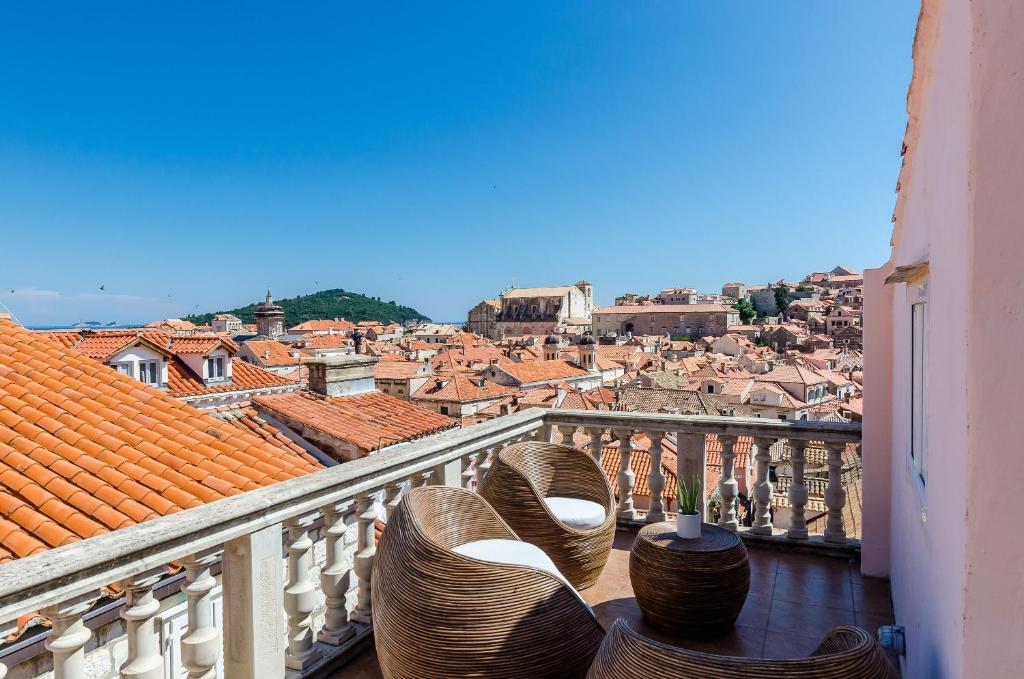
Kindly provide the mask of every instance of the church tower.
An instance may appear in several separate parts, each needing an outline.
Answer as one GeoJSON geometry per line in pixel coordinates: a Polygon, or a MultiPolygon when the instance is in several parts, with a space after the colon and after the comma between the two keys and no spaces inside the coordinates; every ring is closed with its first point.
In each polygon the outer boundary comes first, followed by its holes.
{"type": "Polygon", "coordinates": [[[579,352],[579,363],[581,367],[592,373],[598,372],[596,359],[597,355],[597,347],[596,342],[590,332],[586,332],[581,338],[578,346],[579,352]]]}
{"type": "Polygon", "coordinates": [[[556,360],[558,356],[560,344],[560,340],[557,335],[551,334],[545,340],[543,346],[543,360],[556,360]]]}
{"type": "Polygon", "coordinates": [[[270,338],[278,337],[284,334],[283,326],[285,315],[283,307],[279,305],[274,304],[270,290],[268,289],[264,302],[260,304],[255,308],[254,313],[258,335],[270,338]]]}

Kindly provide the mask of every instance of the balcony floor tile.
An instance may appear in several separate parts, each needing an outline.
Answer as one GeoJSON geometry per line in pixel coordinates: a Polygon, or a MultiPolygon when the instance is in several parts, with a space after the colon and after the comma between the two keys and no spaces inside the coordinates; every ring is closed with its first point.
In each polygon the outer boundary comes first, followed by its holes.
{"type": "MultiPolygon", "coordinates": [[[[636,535],[634,531],[619,530],[609,561],[598,583],[580,594],[593,608],[601,624],[607,628],[618,618],[624,617],[642,633],[663,642],[708,653],[769,658],[801,657],[809,654],[834,626],[854,623],[873,633],[878,626],[893,623],[888,580],[862,577],[856,563],[837,558],[766,550],[752,547],[748,550],[752,576],[751,587],[746,604],[734,629],[724,636],[698,640],[678,638],[647,627],[635,601],[628,573],[629,552],[636,535]]],[[[374,651],[368,650],[333,676],[342,679],[382,679],[374,651]]]]}

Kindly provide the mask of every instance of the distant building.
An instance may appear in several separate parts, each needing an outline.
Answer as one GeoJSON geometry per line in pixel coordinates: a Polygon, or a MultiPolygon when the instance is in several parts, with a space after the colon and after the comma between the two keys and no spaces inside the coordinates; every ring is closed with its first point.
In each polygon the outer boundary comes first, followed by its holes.
{"type": "Polygon", "coordinates": [[[740,316],[737,310],[721,304],[660,304],[647,306],[622,306],[602,307],[594,310],[594,333],[600,335],[615,333],[620,335],[641,334],[695,337],[716,337],[726,334],[730,325],[740,325],[740,316]]]}
{"type": "Polygon", "coordinates": [[[496,319],[497,328],[501,337],[512,335],[539,335],[567,331],[580,332],[589,327],[592,318],[593,302],[592,285],[586,281],[580,281],[574,285],[565,286],[530,288],[511,288],[500,295],[501,306],[496,319]]]}
{"type": "Polygon", "coordinates": [[[211,327],[214,332],[231,334],[243,332],[243,325],[241,320],[233,314],[228,313],[215,314],[211,322],[211,327]]]}
{"type": "Polygon", "coordinates": [[[468,311],[468,325],[471,332],[492,340],[500,339],[497,324],[497,318],[501,308],[501,299],[489,299],[481,302],[468,311]]]}
{"type": "Polygon", "coordinates": [[[254,315],[257,327],[257,334],[262,337],[271,338],[282,336],[284,333],[284,321],[285,315],[283,307],[274,304],[269,288],[266,294],[265,301],[257,306],[254,311],[254,315]]]}
{"type": "Polygon", "coordinates": [[[722,296],[729,297],[738,300],[742,299],[746,296],[747,288],[743,283],[727,283],[722,286],[722,296]]]}

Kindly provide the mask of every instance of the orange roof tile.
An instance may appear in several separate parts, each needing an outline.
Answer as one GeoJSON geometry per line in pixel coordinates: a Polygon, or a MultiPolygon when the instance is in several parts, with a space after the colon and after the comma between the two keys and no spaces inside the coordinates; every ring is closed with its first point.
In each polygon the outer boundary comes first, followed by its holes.
{"type": "Polygon", "coordinates": [[[191,355],[205,355],[218,347],[222,347],[232,354],[238,351],[238,345],[232,340],[226,337],[214,335],[191,335],[193,336],[174,337],[169,348],[174,354],[191,355]]]}
{"type": "Polygon", "coordinates": [[[563,360],[546,360],[523,363],[503,363],[498,367],[522,383],[528,383],[579,377],[588,375],[587,371],[563,360]]]}
{"type": "Polygon", "coordinates": [[[264,437],[232,427],[164,394],[66,347],[61,339],[30,332],[8,320],[0,319],[0,563],[5,561],[303,474],[322,468],[314,459],[270,442],[264,437]]]}
{"type": "Polygon", "coordinates": [[[449,417],[417,406],[407,401],[379,392],[374,392],[334,398],[327,398],[305,391],[253,397],[252,401],[255,406],[269,410],[273,414],[299,423],[348,442],[367,452],[400,442],[410,440],[457,426],[457,422],[449,417]]]}
{"type": "Polygon", "coordinates": [[[205,384],[186,366],[176,360],[168,362],[168,392],[176,398],[206,394],[290,386],[296,386],[294,381],[267,371],[238,358],[233,358],[231,384],[205,384]]]}
{"type": "Polygon", "coordinates": [[[243,343],[243,346],[248,348],[265,366],[287,366],[298,365],[301,360],[299,357],[293,357],[289,348],[281,342],[274,340],[249,340],[243,343]]]}
{"type": "Polygon", "coordinates": [[[434,377],[421,386],[412,396],[419,399],[466,402],[497,398],[514,395],[517,391],[479,378],[471,379],[462,374],[451,374],[443,376],[434,377]]]}

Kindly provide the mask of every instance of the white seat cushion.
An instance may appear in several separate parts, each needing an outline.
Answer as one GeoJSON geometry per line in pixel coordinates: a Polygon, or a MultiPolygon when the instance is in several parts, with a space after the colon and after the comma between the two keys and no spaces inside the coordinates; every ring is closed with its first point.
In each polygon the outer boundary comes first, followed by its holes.
{"type": "Polygon", "coordinates": [[[544,499],[548,508],[557,519],[569,527],[580,530],[590,529],[600,526],[605,520],[606,516],[605,509],[599,504],[592,501],[574,498],[552,496],[544,499]]]}
{"type": "Polygon", "coordinates": [[[535,545],[518,540],[502,539],[486,539],[462,544],[451,549],[455,553],[484,561],[533,567],[550,573],[572,587],[545,552],[535,545]]]}

